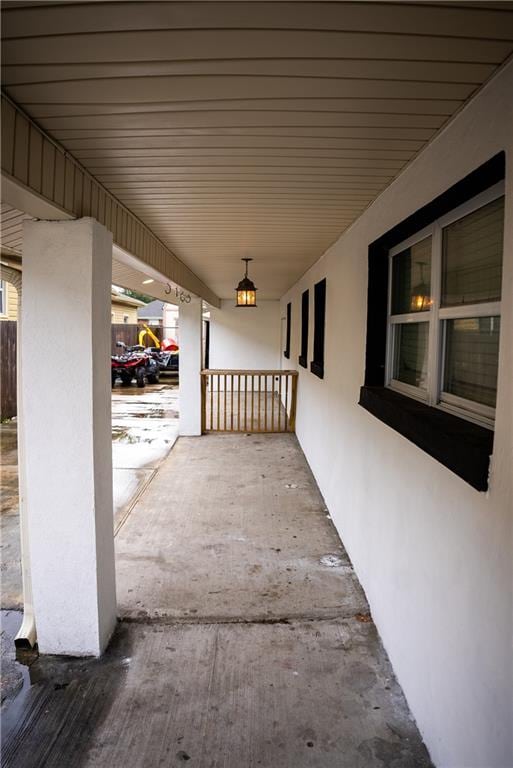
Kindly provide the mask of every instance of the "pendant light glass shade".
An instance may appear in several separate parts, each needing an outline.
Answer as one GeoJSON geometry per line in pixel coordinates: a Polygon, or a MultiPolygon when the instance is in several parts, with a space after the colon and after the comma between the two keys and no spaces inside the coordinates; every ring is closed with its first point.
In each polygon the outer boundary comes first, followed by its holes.
{"type": "Polygon", "coordinates": [[[257,289],[252,281],[248,278],[248,262],[252,260],[251,258],[243,258],[242,261],[246,262],[245,276],[239,283],[236,289],[236,307],[256,307],[256,293],[257,289]]]}

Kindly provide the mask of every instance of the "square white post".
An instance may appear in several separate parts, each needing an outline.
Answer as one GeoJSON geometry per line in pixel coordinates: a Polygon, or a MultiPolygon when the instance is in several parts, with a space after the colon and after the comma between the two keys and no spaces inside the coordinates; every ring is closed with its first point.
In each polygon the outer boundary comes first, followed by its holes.
{"type": "Polygon", "coordinates": [[[179,323],[180,341],[179,386],[180,434],[184,436],[194,436],[201,435],[201,382],[200,378],[202,355],[202,302],[200,298],[192,298],[190,302],[181,304],[179,308],[179,323]]]}
{"type": "Polygon", "coordinates": [[[33,597],[39,649],[43,653],[99,656],[107,645],[115,625],[116,613],[112,486],[110,355],[110,301],[112,266],[112,234],[91,217],[74,221],[30,222],[24,223],[22,339],[22,402],[24,414],[24,459],[33,597]]]}

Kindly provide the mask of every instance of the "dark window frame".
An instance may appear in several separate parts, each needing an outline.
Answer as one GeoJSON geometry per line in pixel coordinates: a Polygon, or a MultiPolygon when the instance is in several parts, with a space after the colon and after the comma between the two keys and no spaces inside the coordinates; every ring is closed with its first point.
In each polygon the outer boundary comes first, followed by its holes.
{"type": "Polygon", "coordinates": [[[204,328],[205,332],[204,337],[204,368],[209,370],[210,364],[210,320],[205,320],[204,323],[205,323],[204,328]]]}
{"type": "Polygon", "coordinates": [[[291,335],[291,323],[292,307],[292,303],[288,301],[286,309],[286,347],[283,352],[284,358],[290,359],[291,335]]]}
{"type": "Polygon", "coordinates": [[[309,329],[309,288],[302,292],[301,301],[301,353],[298,359],[299,364],[304,368],[308,368],[308,351],[309,329]]]}
{"type": "Polygon", "coordinates": [[[505,152],[500,152],[440,195],[394,227],[369,246],[368,257],[367,334],[365,380],[360,392],[359,404],[377,418],[401,434],[479,491],[486,491],[488,487],[489,459],[493,451],[494,431],[385,388],[385,375],[389,266],[388,251],[441,217],[505,178],[505,152]]]}
{"type": "Polygon", "coordinates": [[[310,371],[323,380],[324,376],[325,338],[326,314],[326,278],[324,278],[314,285],[314,336],[313,359],[310,366],[310,371]]]}

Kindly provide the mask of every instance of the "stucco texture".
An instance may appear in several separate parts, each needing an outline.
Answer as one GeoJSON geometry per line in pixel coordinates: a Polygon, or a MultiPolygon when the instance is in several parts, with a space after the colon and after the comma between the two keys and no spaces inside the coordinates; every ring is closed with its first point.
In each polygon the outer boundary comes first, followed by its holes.
{"type": "Polygon", "coordinates": [[[292,359],[281,361],[286,368],[298,357],[301,292],[322,278],[327,277],[326,359],[324,381],[299,366],[297,435],[364,588],[379,631],[433,759],[439,768],[504,768],[513,764],[511,651],[513,594],[512,559],[512,497],[513,253],[513,176],[509,160],[513,147],[513,63],[508,64],[440,134],[282,299],[282,315],[289,300],[293,302],[292,359]],[[358,406],[359,391],[364,379],[367,305],[367,251],[370,243],[503,149],[506,153],[505,232],[502,289],[502,314],[495,440],[488,493],[479,493],[424,452],[358,406]]]}

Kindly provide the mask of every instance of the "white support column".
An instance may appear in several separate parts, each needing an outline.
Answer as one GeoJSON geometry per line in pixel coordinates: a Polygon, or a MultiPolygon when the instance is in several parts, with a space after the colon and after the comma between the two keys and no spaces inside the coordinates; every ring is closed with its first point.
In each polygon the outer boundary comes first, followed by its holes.
{"type": "Polygon", "coordinates": [[[24,413],[24,446],[33,597],[39,648],[42,653],[78,655],[99,655],[105,649],[116,623],[113,520],[110,376],[110,299],[112,260],[112,235],[91,217],[74,221],[24,223],[22,341],[22,402],[24,413]]]}
{"type": "Polygon", "coordinates": [[[179,375],[179,382],[180,434],[184,436],[192,436],[201,435],[201,384],[200,377],[202,353],[202,302],[200,298],[192,298],[189,304],[184,303],[179,306],[179,314],[180,352],[179,375]]]}

